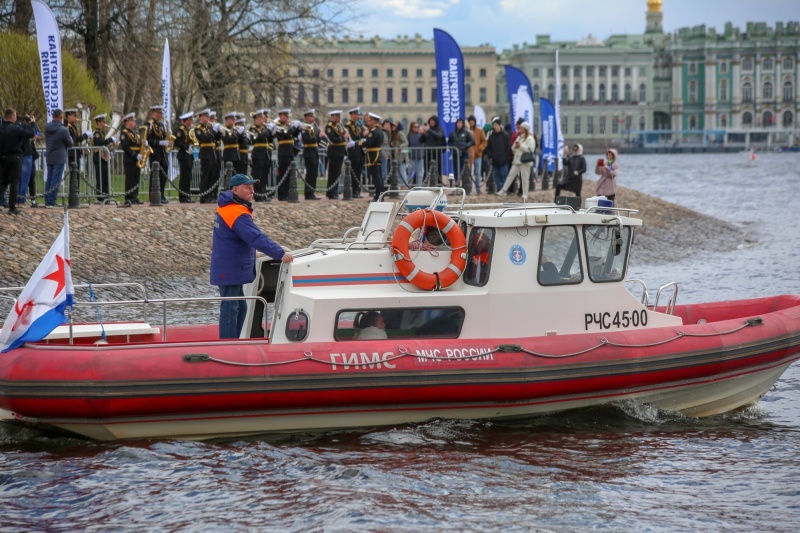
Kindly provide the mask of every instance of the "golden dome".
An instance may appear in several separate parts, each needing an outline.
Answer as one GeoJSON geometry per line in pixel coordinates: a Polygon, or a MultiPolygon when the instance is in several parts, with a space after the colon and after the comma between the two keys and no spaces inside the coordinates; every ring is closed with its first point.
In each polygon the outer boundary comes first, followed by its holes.
{"type": "Polygon", "coordinates": [[[655,13],[660,13],[662,10],[662,0],[647,0],[648,12],[655,13]]]}

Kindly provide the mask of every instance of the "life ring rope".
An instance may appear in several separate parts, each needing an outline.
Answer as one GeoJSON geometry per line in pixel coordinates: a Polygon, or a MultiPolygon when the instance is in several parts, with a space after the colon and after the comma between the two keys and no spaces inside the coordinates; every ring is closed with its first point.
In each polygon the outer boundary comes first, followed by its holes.
{"type": "Polygon", "coordinates": [[[423,290],[437,291],[450,286],[460,278],[466,266],[466,238],[458,225],[454,220],[444,213],[427,208],[423,210],[417,210],[408,215],[399,223],[392,241],[392,258],[400,274],[411,283],[423,290]],[[422,247],[418,247],[413,259],[409,251],[409,241],[415,231],[424,228],[435,228],[446,237],[451,254],[449,265],[439,272],[431,273],[423,271],[413,262],[422,250],[422,247]]]}

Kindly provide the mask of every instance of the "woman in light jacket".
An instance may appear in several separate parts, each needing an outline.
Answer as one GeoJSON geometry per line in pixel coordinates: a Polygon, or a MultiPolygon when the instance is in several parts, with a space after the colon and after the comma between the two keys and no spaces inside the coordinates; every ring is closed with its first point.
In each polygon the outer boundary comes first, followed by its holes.
{"type": "Polygon", "coordinates": [[[518,127],[518,133],[512,146],[513,157],[511,169],[502,188],[497,194],[500,196],[505,196],[512,183],[519,176],[522,183],[523,196],[527,198],[529,187],[529,181],[533,160],[526,162],[521,161],[523,154],[528,153],[534,154],[536,148],[536,144],[532,134],[530,124],[526,122],[522,122],[518,127]]]}
{"type": "Polygon", "coordinates": [[[605,164],[601,165],[602,159],[598,161],[598,164],[595,169],[595,174],[599,175],[600,177],[596,185],[596,195],[600,196],[604,196],[610,200],[614,201],[616,192],[616,178],[619,174],[620,170],[620,166],[617,161],[618,151],[610,148],[607,152],[607,160],[605,164]]]}

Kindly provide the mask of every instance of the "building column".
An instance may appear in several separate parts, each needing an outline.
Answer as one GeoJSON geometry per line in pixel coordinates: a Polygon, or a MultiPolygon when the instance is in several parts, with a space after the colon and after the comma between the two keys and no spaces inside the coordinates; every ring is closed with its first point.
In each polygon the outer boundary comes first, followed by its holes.
{"type": "Polygon", "coordinates": [[[683,99],[682,62],[678,61],[674,61],[672,67],[672,87],[671,110],[672,125],[671,129],[676,130],[682,130],[683,128],[682,112],[681,111],[683,99]]]}
{"type": "Polygon", "coordinates": [[[714,56],[706,56],[704,64],[705,71],[704,104],[704,129],[717,129],[717,108],[716,87],[717,83],[716,72],[716,62],[714,56]]]}

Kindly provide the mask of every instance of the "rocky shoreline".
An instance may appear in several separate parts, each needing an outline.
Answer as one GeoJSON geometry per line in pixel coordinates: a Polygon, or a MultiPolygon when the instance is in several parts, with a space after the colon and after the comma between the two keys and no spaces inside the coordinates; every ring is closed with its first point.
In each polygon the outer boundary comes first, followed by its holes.
{"type": "MultiPolygon", "coordinates": [[[[215,205],[171,203],[161,207],[138,206],[131,208],[96,206],[70,211],[70,247],[74,282],[155,281],[162,278],[207,279],[215,205]]],[[[617,194],[618,205],[636,208],[645,225],[637,235],[634,250],[636,261],[647,264],[680,259],[700,250],[713,251],[730,251],[745,240],[744,232],[732,224],[698,213],[621,186],[617,194]]],[[[304,201],[294,204],[276,201],[256,204],[254,218],[259,227],[280,244],[292,249],[303,248],[318,238],[339,238],[349,229],[360,225],[367,206],[367,197],[351,201],[304,201]]],[[[18,217],[2,213],[2,247],[5,252],[0,259],[0,282],[5,286],[22,285],[27,281],[61,229],[63,210],[24,207],[18,217]]],[[[552,202],[553,190],[532,192],[530,202],[552,202]]],[[[469,202],[496,202],[499,198],[492,195],[469,196],[469,202]]],[[[583,198],[594,196],[594,181],[585,180],[583,198]]],[[[515,201],[514,197],[503,200],[515,201]]]]}

